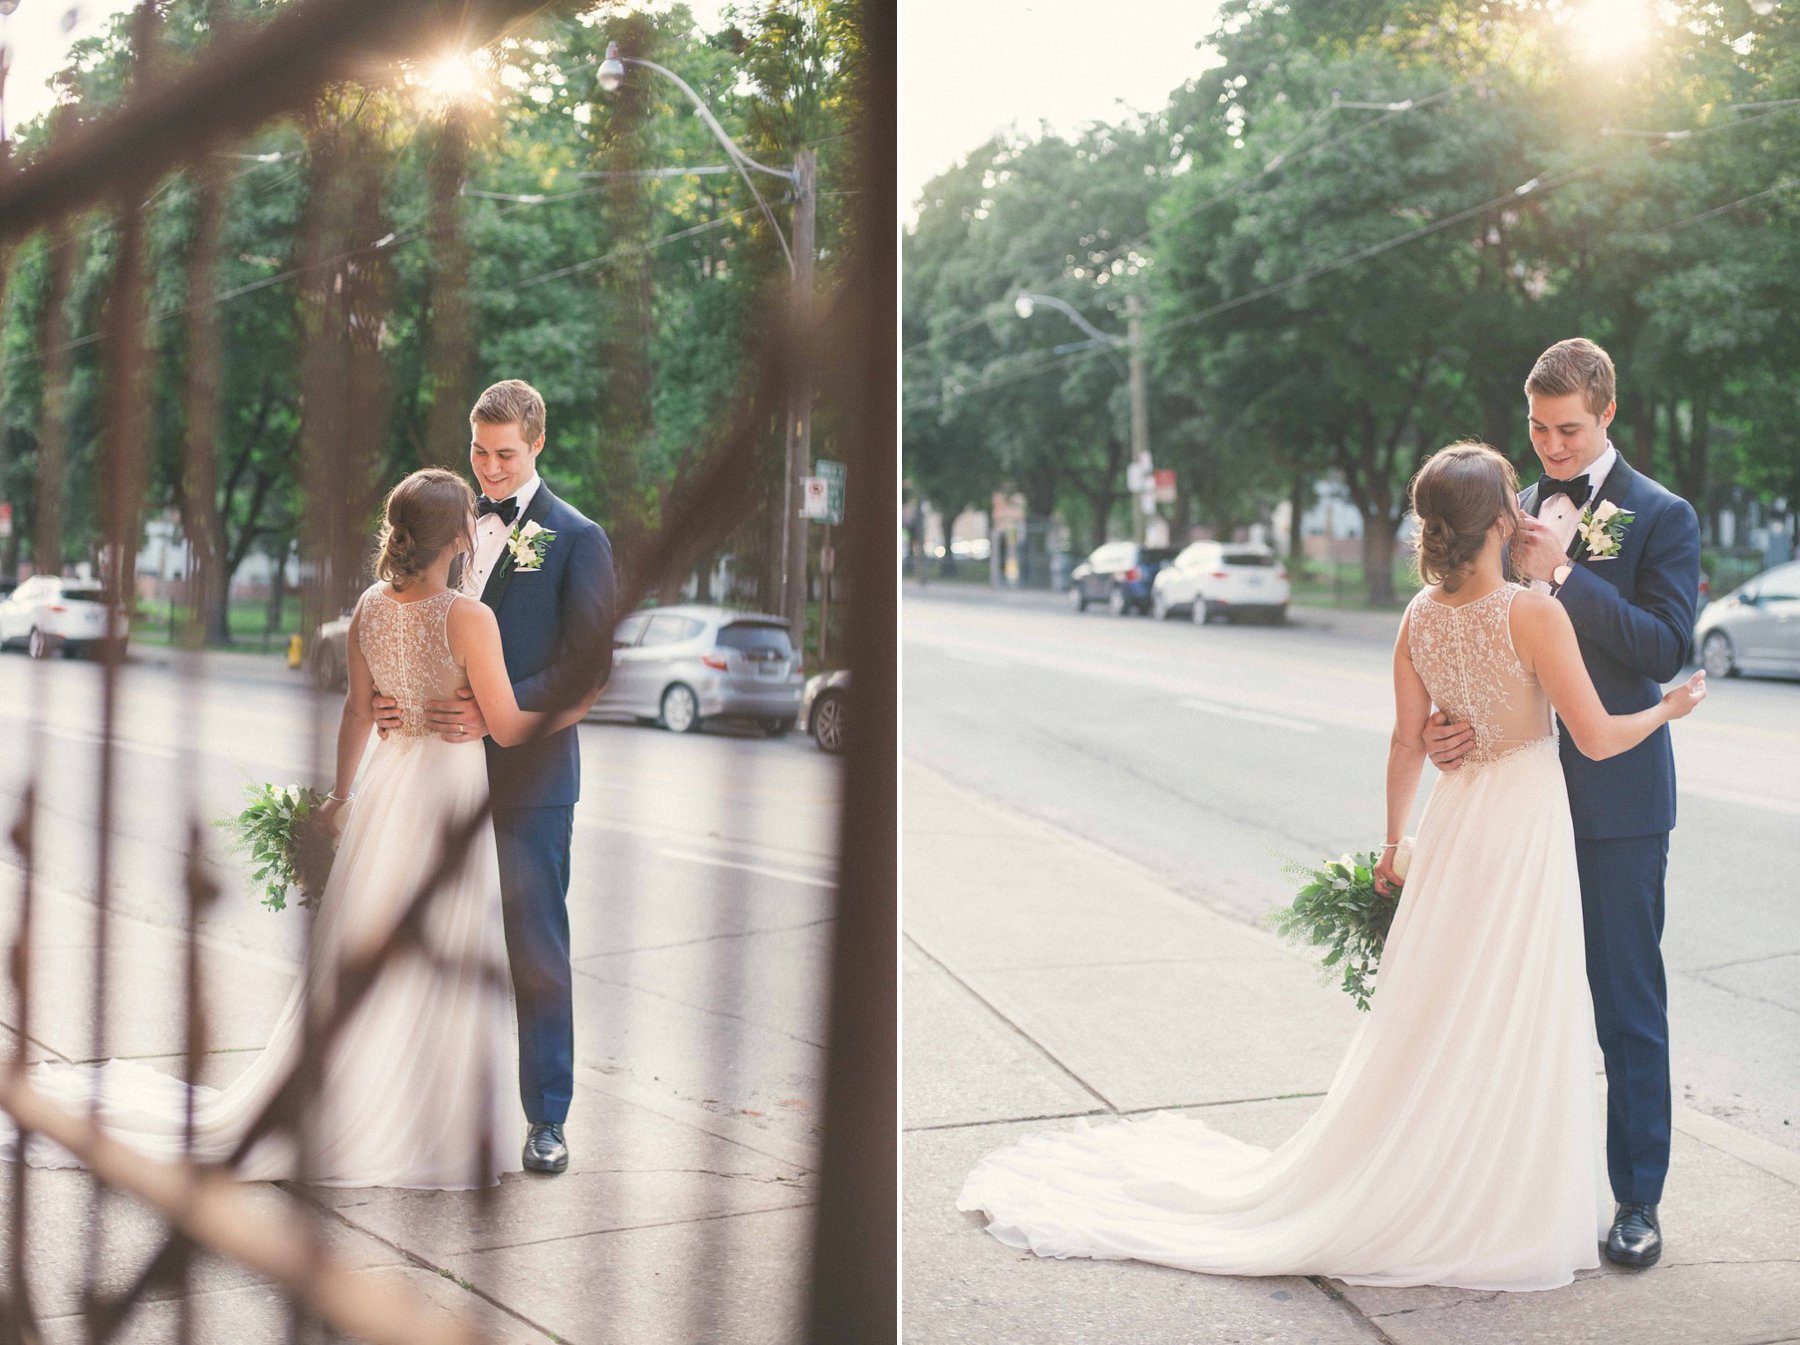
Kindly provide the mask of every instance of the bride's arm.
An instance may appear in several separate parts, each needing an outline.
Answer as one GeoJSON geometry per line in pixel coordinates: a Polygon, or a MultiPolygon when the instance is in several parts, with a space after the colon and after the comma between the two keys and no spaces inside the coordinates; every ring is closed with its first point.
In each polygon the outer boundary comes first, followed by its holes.
{"type": "Polygon", "coordinates": [[[447,636],[451,653],[463,666],[491,738],[502,747],[510,747],[560,730],[581,721],[600,693],[597,686],[569,707],[555,713],[520,710],[512,681],[507,673],[497,620],[491,609],[476,600],[456,600],[449,614],[447,636]]]}
{"type": "Polygon", "coordinates": [[[1410,611],[1403,619],[1396,640],[1393,663],[1396,716],[1389,749],[1386,778],[1387,819],[1384,846],[1374,874],[1377,890],[1384,892],[1400,883],[1392,868],[1395,852],[1411,815],[1426,754],[1424,732],[1431,710],[1431,697],[1412,662],[1408,642],[1410,611]]]}
{"type": "Polygon", "coordinates": [[[1535,674],[1581,753],[1596,762],[1634,748],[1660,726],[1691,712],[1705,695],[1704,672],[1698,672],[1684,684],[1665,694],[1658,704],[1632,714],[1610,715],[1601,701],[1582,660],[1572,622],[1560,603],[1540,593],[1522,592],[1512,603],[1512,629],[1515,647],[1524,666],[1535,674]]]}
{"type": "Polygon", "coordinates": [[[373,679],[360,645],[359,634],[362,607],[359,600],[346,635],[347,688],[339,728],[331,796],[320,809],[320,815],[329,821],[349,799],[357,768],[367,748],[369,735],[374,725],[372,702],[374,691],[373,679]]]}

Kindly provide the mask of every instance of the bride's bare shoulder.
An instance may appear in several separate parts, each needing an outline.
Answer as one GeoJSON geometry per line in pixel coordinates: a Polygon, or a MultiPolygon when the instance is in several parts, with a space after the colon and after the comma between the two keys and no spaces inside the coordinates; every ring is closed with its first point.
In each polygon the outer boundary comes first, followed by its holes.
{"type": "Polygon", "coordinates": [[[1562,629],[1572,629],[1572,624],[1562,604],[1554,597],[1534,588],[1521,588],[1511,603],[1511,619],[1514,633],[1528,638],[1548,636],[1562,629]]]}

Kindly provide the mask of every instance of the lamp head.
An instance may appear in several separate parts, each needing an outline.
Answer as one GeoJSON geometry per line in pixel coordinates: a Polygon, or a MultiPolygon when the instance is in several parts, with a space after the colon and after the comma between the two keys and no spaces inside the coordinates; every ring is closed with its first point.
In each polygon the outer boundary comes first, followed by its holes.
{"type": "Polygon", "coordinates": [[[598,68],[598,82],[602,90],[609,93],[617,90],[622,82],[625,75],[624,62],[619,58],[617,42],[608,42],[606,57],[598,68]]]}

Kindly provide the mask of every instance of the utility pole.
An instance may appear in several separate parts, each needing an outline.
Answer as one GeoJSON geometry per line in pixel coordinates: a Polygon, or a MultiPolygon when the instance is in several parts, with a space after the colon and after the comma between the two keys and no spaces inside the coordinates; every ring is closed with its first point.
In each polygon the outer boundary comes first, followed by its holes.
{"type": "MultiPolygon", "coordinates": [[[[797,365],[789,396],[783,523],[782,614],[789,622],[794,643],[804,657],[807,586],[808,521],[802,517],[803,479],[811,473],[812,370],[804,358],[797,365]]],[[[816,210],[815,151],[803,148],[796,152],[794,167],[792,329],[796,337],[808,330],[812,313],[816,210]]]]}
{"type": "MultiPolygon", "coordinates": [[[[1125,296],[1128,327],[1129,378],[1132,458],[1146,473],[1152,461],[1149,437],[1141,297],[1132,291],[1125,296]]],[[[1139,497],[1132,499],[1133,537],[1140,545],[1145,537],[1145,499],[1154,499],[1154,482],[1146,481],[1139,497]]]]}

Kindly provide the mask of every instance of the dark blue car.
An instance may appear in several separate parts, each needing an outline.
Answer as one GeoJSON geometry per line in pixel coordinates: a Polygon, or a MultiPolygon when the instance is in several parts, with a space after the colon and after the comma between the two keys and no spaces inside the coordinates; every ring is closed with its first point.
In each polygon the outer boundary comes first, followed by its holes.
{"type": "Polygon", "coordinates": [[[1174,548],[1142,546],[1132,542],[1108,542],[1099,547],[1071,572],[1069,593],[1071,606],[1076,613],[1084,612],[1089,604],[1104,603],[1114,615],[1150,612],[1153,581],[1158,571],[1177,554],[1174,548]]]}

